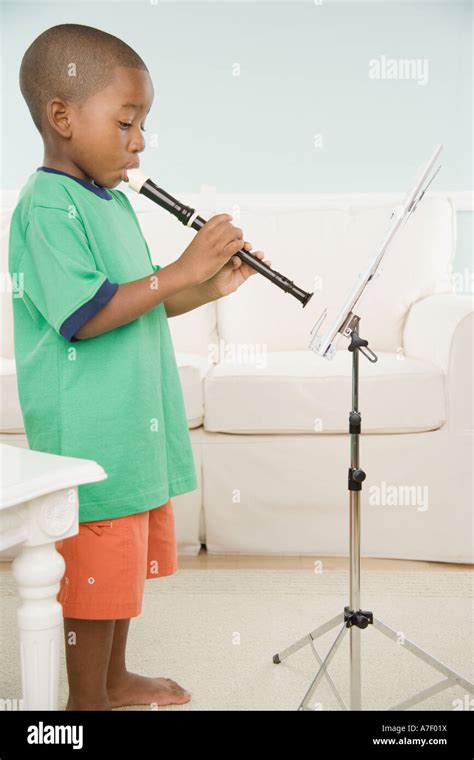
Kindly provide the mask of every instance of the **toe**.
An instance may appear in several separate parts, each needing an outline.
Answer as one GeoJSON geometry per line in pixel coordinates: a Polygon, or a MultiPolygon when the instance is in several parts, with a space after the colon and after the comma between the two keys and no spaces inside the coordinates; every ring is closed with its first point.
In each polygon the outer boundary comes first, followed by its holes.
{"type": "Polygon", "coordinates": [[[169,683],[173,691],[180,695],[189,696],[190,698],[191,694],[187,689],[186,689],[173,680],[169,678],[165,678],[169,683]]]}

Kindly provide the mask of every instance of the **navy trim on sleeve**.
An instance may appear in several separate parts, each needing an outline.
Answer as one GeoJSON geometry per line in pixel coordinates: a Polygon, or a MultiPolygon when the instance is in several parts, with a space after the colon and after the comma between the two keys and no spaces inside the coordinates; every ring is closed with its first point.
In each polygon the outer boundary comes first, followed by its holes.
{"type": "Polygon", "coordinates": [[[106,305],[120,286],[116,283],[111,283],[107,278],[94,296],[94,297],[80,307],[62,323],[59,332],[65,339],[71,342],[78,342],[80,339],[73,337],[83,324],[84,324],[106,305]]]}

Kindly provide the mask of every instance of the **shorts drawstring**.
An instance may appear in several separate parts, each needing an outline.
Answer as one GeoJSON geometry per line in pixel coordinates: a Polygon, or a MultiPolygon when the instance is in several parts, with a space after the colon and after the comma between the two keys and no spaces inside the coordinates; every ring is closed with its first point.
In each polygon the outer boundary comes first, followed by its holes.
{"type": "Polygon", "coordinates": [[[103,527],[107,527],[111,528],[112,526],[112,522],[108,521],[110,522],[94,523],[83,523],[82,525],[90,529],[95,533],[98,535],[101,535],[103,531],[102,530],[103,527]]]}

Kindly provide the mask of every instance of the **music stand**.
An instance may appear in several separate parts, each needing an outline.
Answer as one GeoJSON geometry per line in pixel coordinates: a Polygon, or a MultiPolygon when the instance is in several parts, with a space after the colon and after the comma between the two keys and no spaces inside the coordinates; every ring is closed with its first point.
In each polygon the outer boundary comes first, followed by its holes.
{"type": "MultiPolygon", "coordinates": [[[[326,309],[313,327],[310,348],[320,356],[331,359],[335,354],[334,342],[341,335],[351,339],[348,349],[352,354],[352,409],[349,416],[349,429],[351,452],[348,483],[350,515],[350,603],[345,610],[272,657],[276,665],[293,653],[310,643],[320,667],[297,710],[315,710],[308,704],[320,681],[325,675],[332,691],[342,709],[348,709],[327,671],[328,666],[349,628],[350,632],[350,710],[361,710],[361,658],[360,637],[361,631],[370,625],[398,644],[399,634],[368,611],[360,609],[360,491],[367,474],[359,467],[359,438],[361,430],[361,415],[359,411],[359,351],[374,364],[378,359],[368,346],[368,341],[361,338],[359,334],[360,319],[353,311],[365,288],[373,277],[382,258],[398,231],[417,207],[440,167],[425,184],[442,149],[442,145],[438,145],[434,153],[422,170],[402,205],[396,208],[389,220],[395,217],[381,246],[367,269],[359,278],[340,312],[323,336],[316,334],[328,314],[326,309]],[[314,647],[314,641],[342,623],[339,632],[323,661],[314,647]]],[[[444,676],[441,681],[388,709],[393,710],[404,710],[457,683],[474,695],[474,684],[405,638],[402,645],[444,676]]]]}

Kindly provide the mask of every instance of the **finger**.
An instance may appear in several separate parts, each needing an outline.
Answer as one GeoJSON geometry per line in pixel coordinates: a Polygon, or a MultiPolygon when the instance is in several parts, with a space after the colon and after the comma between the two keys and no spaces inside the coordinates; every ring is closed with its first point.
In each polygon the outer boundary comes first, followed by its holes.
{"type": "Polygon", "coordinates": [[[236,227],[232,225],[226,225],[224,236],[227,241],[239,239],[242,244],[242,248],[245,244],[243,238],[243,232],[241,228],[236,227]]]}
{"type": "Polygon", "coordinates": [[[244,243],[242,232],[240,229],[236,228],[224,229],[220,234],[216,233],[216,240],[215,245],[222,250],[224,255],[230,256],[238,251],[243,249],[244,243]]]}
{"type": "Polygon", "coordinates": [[[236,240],[232,240],[223,246],[223,255],[229,258],[234,254],[241,250],[243,243],[242,239],[238,239],[236,240]]]}
{"type": "Polygon", "coordinates": [[[267,266],[271,266],[271,261],[264,259],[265,254],[264,253],[263,251],[257,251],[252,253],[252,255],[261,260],[263,259],[263,263],[269,265],[267,266]]]}
{"type": "Polygon", "coordinates": [[[210,229],[219,225],[219,224],[226,223],[230,222],[233,218],[230,214],[222,213],[214,216],[211,219],[207,221],[205,226],[210,229]]]}
{"type": "MultiPolygon", "coordinates": [[[[247,267],[249,270],[250,274],[258,274],[258,270],[255,269],[249,265],[247,265],[247,267]]],[[[264,260],[263,263],[267,265],[269,267],[271,267],[271,261],[267,260],[264,260]]]]}

